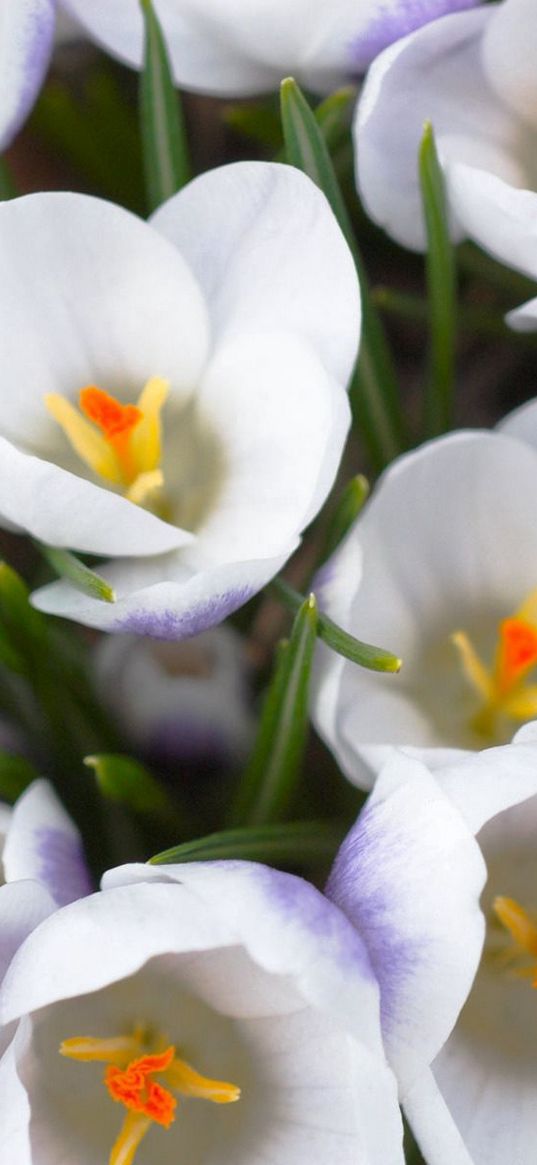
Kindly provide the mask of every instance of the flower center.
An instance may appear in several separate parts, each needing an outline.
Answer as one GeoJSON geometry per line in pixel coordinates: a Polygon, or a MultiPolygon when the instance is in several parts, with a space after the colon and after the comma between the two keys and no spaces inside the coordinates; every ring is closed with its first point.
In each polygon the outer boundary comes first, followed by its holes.
{"type": "Polygon", "coordinates": [[[481,736],[494,739],[497,734],[497,720],[502,715],[516,722],[524,722],[537,716],[537,684],[526,683],[528,675],[537,663],[537,591],[533,591],[513,615],[501,621],[498,626],[497,643],[492,667],[484,665],[465,631],[456,631],[451,638],[457,650],[464,675],[470,685],[480,698],[481,706],[470,722],[471,727],[481,736]]]}
{"type": "Polygon", "coordinates": [[[162,492],[164,481],[161,465],[161,412],[169,392],[169,382],[154,376],[145,385],[136,404],[123,404],[102,389],[92,385],[82,388],[79,395],[79,410],[60,394],[48,394],[44,397],[46,408],[60,426],[73,449],[89,469],[99,477],[119,488],[130,501],[140,505],[148,505],[153,494],[162,492]]]}
{"type": "Polygon", "coordinates": [[[138,1146],[154,1123],[168,1130],[174,1121],[178,1103],[173,1091],[187,1097],[203,1099],[219,1104],[233,1103],[240,1098],[240,1089],[233,1084],[205,1077],[176,1055],[176,1048],[161,1037],[150,1036],[149,1030],[139,1024],[131,1036],[121,1036],[110,1038],[76,1037],[63,1041],[60,1047],[60,1054],[72,1059],[85,1062],[94,1061],[107,1064],[103,1081],[111,1099],[123,1105],[127,1111],[120,1132],[109,1157],[109,1165],[132,1165],[138,1146]]]}
{"type": "Polygon", "coordinates": [[[510,938],[501,951],[500,956],[503,963],[509,965],[512,971],[517,977],[532,979],[532,987],[537,988],[537,923],[525,909],[513,899],[506,897],[496,897],[493,903],[493,911],[510,938]]]}

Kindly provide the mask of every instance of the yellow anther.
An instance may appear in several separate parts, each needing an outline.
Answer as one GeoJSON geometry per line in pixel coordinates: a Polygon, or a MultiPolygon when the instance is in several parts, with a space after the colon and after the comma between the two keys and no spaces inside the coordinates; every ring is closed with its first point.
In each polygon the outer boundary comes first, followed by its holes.
{"type": "Polygon", "coordinates": [[[533,986],[537,986],[537,924],[520,904],[511,898],[500,896],[495,898],[493,905],[494,912],[511,937],[512,943],[512,950],[508,952],[512,959],[517,959],[521,956],[529,956],[531,960],[530,964],[517,969],[517,973],[523,977],[530,976],[534,979],[533,986]]]}
{"type": "Polygon", "coordinates": [[[122,489],[128,499],[140,505],[146,504],[148,498],[163,487],[163,476],[160,466],[162,456],[161,445],[161,412],[169,392],[169,383],[158,377],[153,377],[145,385],[136,404],[123,404],[113,396],[94,385],[84,386],[79,395],[80,410],[60,394],[48,394],[45,398],[46,407],[62,429],[74,450],[88,468],[99,477],[122,489]]]}
{"type": "Polygon", "coordinates": [[[494,737],[497,717],[503,715],[519,723],[537,716],[537,685],[529,685],[525,683],[527,676],[537,664],[537,591],[533,591],[526,599],[514,615],[504,619],[498,624],[498,636],[493,665],[488,668],[479,657],[465,631],[457,631],[450,638],[457,650],[464,675],[481,700],[481,706],[470,722],[475,731],[484,736],[494,737]]]}
{"type": "Polygon", "coordinates": [[[208,1100],[218,1104],[224,1104],[233,1103],[240,1099],[241,1089],[235,1085],[202,1076],[186,1062],[180,1059],[174,1059],[166,1072],[166,1080],[172,1088],[184,1095],[208,1100]]]}
{"type": "Polygon", "coordinates": [[[135,1035],[131,1037],[116,1037],[108,1039],[104,1039],[89,1037],[76,1037],[62,1041],[59,1050],[61,1055],[82,1062],[99,1062],[117,1065],[121,1067],[129,1063],[140,1052],[140,1041],[135,1035]]]}

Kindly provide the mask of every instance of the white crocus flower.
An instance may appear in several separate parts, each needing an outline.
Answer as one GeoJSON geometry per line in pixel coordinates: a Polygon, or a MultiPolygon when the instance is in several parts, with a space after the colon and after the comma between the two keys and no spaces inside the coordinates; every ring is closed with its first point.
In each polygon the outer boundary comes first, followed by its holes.
{"type": "Polygon", "coordinates": [[[0,7],[0,153],[9,146],[28,114],[38,93],[45,76],[53,46],[56,7],[55,0],[2,0],[0,7]]]}
{"type": "Polygon", "coordinates": [[[107,873],[101,892],[57,912],[31,935],[12,963],[0,997],[1,1021],[18,1024],[12,1043],[0,1063],[1,1164],[54,1165],[61,1159],[80,1165],[129,1165],[152,1161],[170,1165],[183,1160],[205,1165],[263,1165],[276,1161],[292,1165],[404,1165],[394,1078],[386,1066],[381,1045],[377,986],[360,937],[342,913],[303,880],[248,863],[217,863],[168,867],[129,866],[107,873]]]}
{"type": "Polygon", "coordinates": [[[532,723],[521,730],[512,744],[489,750],[431,772],[419,760],[394,751],[337,859],[326,891],[354,923],[367,948],[380,985],[383,1036],[388,1058],[398,1078],[401,1101],[428,1165],[527,1165],[534,1161],[537,1130],[537,1073],[535,1063],[537,1006],[537,727],[532,723]]]}
{"type": "Polygon", "coordinates": [[[453,217],[453,236],[458,239],[466,233],[509,264],[528,271],[528,246],[535,251],[535,244],[524,243],[514,222],[523,211],[526,222],[537,217],[537,195],[519,190],[537,191],[537,84],[532,51],[537,35],[537,7],[533,0],[505,0],[472,11],[449,15],[421,29],[382,54],[371,68],[356,115],[357,183],[370,216],[402,244],[420,250],[426,245],[419,187],[417,156],[425,119],[432,122],[446,176],[453,217]]]}
{"type": "MultiPolygon", "coordinates": [[[[277,88],[282,78],[291,73],[315,92],[325,92],[362,74],[375,56],[387,45],[422,25],[446,13],[473,7],[479,0],[397,0],[332,0],[328,5],[322,0],[156,0],[155,9],[165,34],[177,83],[189,89],[220,95],[252,95],[277,88]]],[[[76,17],[92,38],[121,60],[139,69],[142,61],[143,23],[139,5],[128,0],[91,0],[64,0],[64,8],[76,17]]]]}
{"type": "Polygon", "coordinates": [[[534,512],[537,492],[537,450],[505,433],[460,432],[435,441],[397,460],[382,478],[367,507],[320,576],[316,589],[322,609],[355,636],[391,648],[404,662],[398,676],[379,675],[357,667],[323,647],[319,653],[314,713],[320,730],[349,779],[366,788],[385,757],[387,744],[424,751],[428,763],[436,765],[454,750],[474,750],[509,740],[518,725],[537,716],[537,525],[534,512]]]}
{"type": "Polygon", "coordinates": [[[228,764],[245,761],[253,739],[255,724],[248,682],[244,640],[231,628],[222,625],[185,642],[169,644],[135,636],[104,636],[95,649],[94,662],[97,689],[105,705],[113,715],[130,747],[165,764],[228,764]]]}
{"type": "Polygon", "coordinates": [[[78,194],[38,194],[0,205],[0,248],[4,293],[0,318],[0,367],[4,389],[0,436],[0,513],[2,521],[49,544],[116,558],[103,572],[117,592],[117,604],[100,603],[62,582],[38,592],[36,606],[94,626],[172,639],[192,635],[221,620],[267,582],[298,544],[302,530],[316,513],[333,483],[350,420],[345,388],[356,356],[360,321],[359,289],[350,253],[325,198],[307,178],[291,167],[246,162],[216,170],[197,179],[161,208],[148,225],[117,206],[78,194]]]}
{"type": "Polygon", "coordinates": [[[0,981],[18,947],[34,927],[56,909],[91,892],[91,882],[82,851],[80,835],[46,780],[35,780],[18,800],[13,809],[0,805],[0,981]]]}

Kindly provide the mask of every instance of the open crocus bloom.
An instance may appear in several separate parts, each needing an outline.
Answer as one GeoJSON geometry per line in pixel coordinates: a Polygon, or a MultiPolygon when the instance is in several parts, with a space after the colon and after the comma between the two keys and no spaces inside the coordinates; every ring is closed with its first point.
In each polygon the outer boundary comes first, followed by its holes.
{"type": "Polygon", "coordinates": [[[485,751],[431,772],[418,759],[394,751],[337,859],[326,891],[354,923],[364,940],[380,983],[383,1034],[388,1058],[398,1078],[401,1101],[429,1165],[528,1165],[533,1161],[537,1131],[537,1074],[534,1055],[537,1018],[537,729],[533,723],[521,729],[512,744],[485,751]]]}
{"type": "Polygon", "coordinates": [[[183,1159],[205,1165],[263,1165],[276,1160],[296,1165],[337,1161],[344,1165],[403,1165],[400,1122],[392,1073],[386,1068],[380,1041],[377,987],[360,937],[341,912],[304,881],[255,864],[215,863],[166,867],[130,866],[106,874],[101,892],[63,909],[44,923],[21,948],[4,983],[0,1004],[2,1022],[19,1022],[14,1038],[0,1065],[2,1126],[0,1161],[28,1165],[53,1165],[62,1158],[86,1165],[174,1164],[183,1159]]]}
{"type": "Polygon", "coordinates": [[[0,981],[18,947],[34,927],[56,909],[91,892],[91,882],[82,851],[81,840],[77,829],[59,802],[47,780],[36,780],[20,797],[12,810],[0,806],[0,981]]]}
{"type": "Polygon", "coordinates": [[[0,7],[0,153],[10,144],[27,116],[39,91],[47,69],[53,44],[56,5],[54,0],[4,0],[0,7]]]}
{"type": "MultiPolygon", "coordinates": [[[[537,87],[533,62],[533,46],[537,33],[537,8],[532,0],[504,0],[500,3],[448,16],[423,28],[383,53],[372,67],[357,110],[356,135],[359,188],[369,214],[401,244],[423,250],[425,239],[418,179],[417,155],[425,119],[432,122],[446,175],[453,216],[453,237],[468,234],[509,264],[525,270],[524,245],[513,230],[511,219],[517,216],[521,188],[537,189],[537,87]]],[[[530,205],[536,218],[537,195],[525,195],[529,219],[530,205]]]]}
{"type": "MultiPolygon", "coordinates": [[[[401,36],[445,13],[471,7],[480,0],[384,0],[334,0],[328,5],[320,0],[155,0],[155,10],[163,26],[177,83],[192,90],[224,95],[246,95],[275,89],[282,78],[291,73],[315,91],[325,92],[361,74],[380,50],[401,36]]],[[[139,69],[142,60],[143,24],[139,6],[129,0],[91,0],[64,0],[64,7],[76,17],[91,36],[120,59],[139,69]]]]}
{"type": "Polygon", "coordinates": [[[505,433],[467,432],[440,439],[397,461],[381,480],[368,506],[322,573],[316,590],[322,609],[355,636],[387,646],[404,660],[400,676],[377,675],[356,667],[323,647],[319,653],[314,711],[318,727],[350,780],[367,788],[384,758],[387,745],[401,745],[425,752],[428,763],[437,764],[454,749],[473,750],[509,740],[519,725],[537,716],[537,530],[534,500],[537,487],[537,450],[505,433]]]}
{"type": "Polygon", "coordinates": [[[94,659],[97,688],[105,705],[114,716],[130,746],[164,763],[194,763],[227,764],[246,760],[253,736],[255,723],[251,696],[248,692],[245,646],[241,638],[232,628],[223,626],[206,632],[192,640],[170,644],[133,636],[105,636],[97,646],[94,659]]]}
{"type": "Polygon", "coordinates": [[[221,620],[262,586],[287,558],[332,485],[348,427],[349,410],[345,387],[356,356],[360,318],[358,286],[350,253],[324,197],[308,179],[289,167],[247,162],[223,168],[198,178],[157,212],[149,225],[114,205],[78,194],[38,194],[0,205],[0,255],[5,278],[0,327],[0,366],[4,388],[0,433],[0,513],[4,525],[26,531],[47,544],[121,558],[102,571],[117,592],[116,604],[98,602],[62,582],[38,592],[36,605],[94,626],[172,639],[191,635],[221,620]]]}

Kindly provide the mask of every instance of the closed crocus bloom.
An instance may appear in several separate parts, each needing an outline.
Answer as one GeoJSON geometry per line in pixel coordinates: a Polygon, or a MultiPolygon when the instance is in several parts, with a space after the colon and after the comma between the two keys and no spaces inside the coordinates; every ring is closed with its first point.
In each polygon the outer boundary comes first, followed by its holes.
{"type": "Polygon", "coordinates": [[[537,1082],[534,1053],[537,1018],[537,898],[537,727],[526,725],[511,744],[482,752],[431,772],[419,760],[394,751],[337,859],[326,891],[354,923],[366,945],[380,985],[383,1035],[388,1058],[398,1078],[401,1101],[428,1165],[532,1165],[537,1131],[537,1082]]]}
{"type": "Polygon", "coordinates": [[[134,636],[105,636],[96,649],[94,659],[97,688],[132,748],[164,763],[198,763],[227,764],[244,760],[251,745],[255,724],[247,680],[244,640],[231,628],[223,626],[181,643],[168,644],[134,636]]]}
{"type": "Polygon", "coordinates": [[[380,1041],[378,991],[361,939],[340,911],[303,880],[248,863],[217,863],[166,867],[130,866],[107,873],[101,892],[57,912],[26,941],[13,962],[0,997],[1,1020],[18,1024],[12,1043],[0,1063],[1,1161],[26,1165],[55,1165],[61,1159],[88,1165],[174,1164],[183,1159],[204,1165],[264,1165],[274,1161],[297,1165],[335,1161],[345,1165],[403,1165],[400,1120],[393,1076],[386,1066],[380,1041]]]}
{"type": "MultiPolygon", "coordinates": [[[[472,7],[480,0],[387,0],[334,0],[328,5],[320,0],[156,0],[154,7],[164,30],[177,84],[186,88],[218,95],[250,95],[274,89],[289,72],[315,91],[324,92],[363,73],[376,54],[393,41],[443,14],[472,7]]],[[[143,23],[139,7],[130,0],[93,0],[89,6],[84,0],[64,0],[64,6],[106,50],[138,69],[142,63],[143,23]]]]}
{"type": "Polygon", "coordinates": [[[298,544],[301,532],[320,507],[334,479],[349,424],[346,387],[358,346],[360,314],[357,280],[350,253],[325,198],[307,178],[289,167],[247,162],[211,172],[193,182],[154,215],[150,225],[112,204],[75,194],[38,194],[0,205],[0,255],[5,278],[0,327],[0,367],[5,391],[1,426],[0,513],[4,524],[27,532],[46,543],[116,558],[101,571],[116,591],[117,603],[100,602],[61,582],[38,592],[36,606],[94,626],[171,639],[193,635],[220,621],[266,583],[298,544]]]}
{"type": "Polygon", "coordinates": [[[534,158],[537,147],[537,86],[533,64],[533,47],[537,33],[537,9],[532,0],[507,0],[446,17],[423,28],[383,53],[372,67],[357,110],[356,131],[358,185],[370,216],[400,242],[416,250],[426,247],[419,187],[417,157],[425,119],[432,122],[447,180],[454,239],[469,235],[510,264],[526,270],[527,251],[512,225],[521,205],[536,218],[537,195],[521,195],[519,188],[535,188],[534,158]]]}
{"type": "Polygon", "coordinates": [[[13,809],[0,806],[0,981],[19,945],[36,925],[58,908],[90,892],[91,884],[78,831],[57,798],[47,780],[37,780],[20,796],[13,809]]]}
{"type": "Polygon", "coordinates": [[[537,488],[537,449],[505,433],[460,432],[435,441],[396,461],[383,477],[365,510],[320,577],[316,589],[322,609],[357,637],[389,646],[404,662],[399,676],[376,675],[357,667],[323,647],[319,653],[314,711],[318,728],[351,781],[367,788],[386,755],[386,745],[401,745],[424,753],[428,763],[436,765],[454,750],[476,750],[508,741],[518,726],[537,716],[537,527],[534,500],[537,488]]]}
{"type": "Polygon", "coordinates": [[[54,36],[56,0],[1,0],[0,7],[0,152],[7,148],[28,115],[44,79],[52,50],[54,36]]]}

